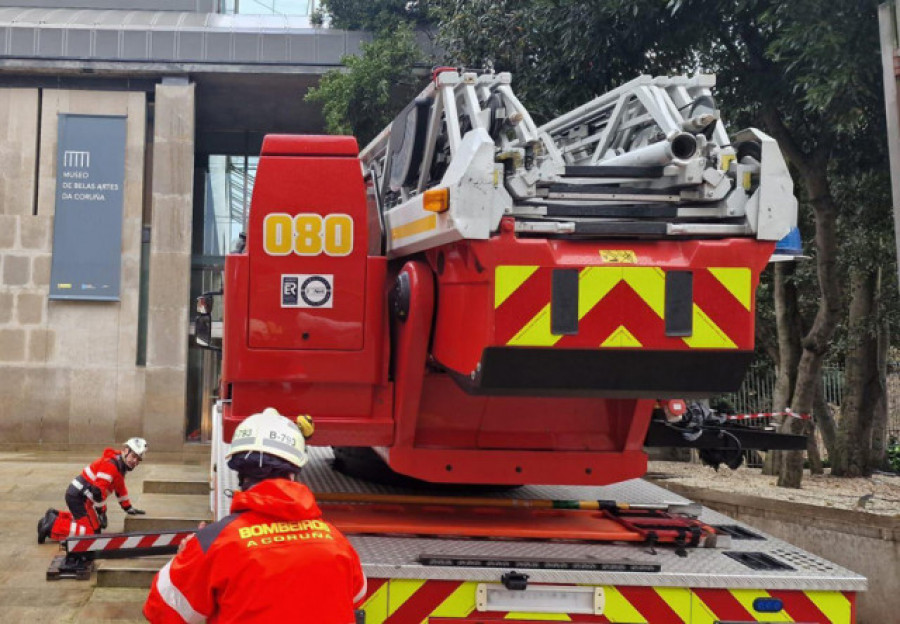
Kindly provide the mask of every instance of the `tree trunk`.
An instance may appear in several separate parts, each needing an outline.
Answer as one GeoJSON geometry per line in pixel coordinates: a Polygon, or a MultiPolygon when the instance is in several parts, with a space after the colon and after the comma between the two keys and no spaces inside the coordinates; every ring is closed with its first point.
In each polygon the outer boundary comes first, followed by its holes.
{"type": "Polygon", "coordinates": [[[889,326],[887,322],[880,322],[878,333],[878,352],[877,361],[879,392],[875,406],[874,420],[872,435],[872,445],[869,465],[872,470],[883,470],[888,468],[887,459],[887,442],[888,410],[887,377],[888,350],[890,342],[889,326]]]}
{"type": "MultiPolygon", "coordinates": [[[[796,269],[796,262],[774,262],[773,296],[775,311],[778,359],[776,365],[776,379],[773,393],[772,412],[781,413],[790,405],[795,385],[798,364],[802,350],[801,343],[802,330],[798,302],[798,292],[792,277],[796,269]]],[[[768,475],[777,475],[781,462],[781,451],[771,451],[767,453],[762,473],[768,475]]],[[[781,427],[782,419],[776,423],[781,427]]]]}
{"type": "MultiPolygon", "coordinates": [[[[803,351],[800,360],[791,405],[797,414],[810,414],[823,361],[841,316],[842,288],[838,273],[837,258],[838,250],[836,221],[838,212],[827,180],[827,170],[830,148],[827,144],[819,144],[812,153],[805,152],[783,120],[776,107],[770,103],[760,112],[767,130],[773,135],[788,160],[797,170],[815,217],[816,266],[820,297],[815,318],[809,331],[802,341],[803,351]]],[[[803,451],[789,451],[784,453],[778,486],[799,488],[802,482],[803,466],[803,451]]],[[[789,418],[788,427],[793,433],[806,434],[806,420],[789,418]]]]}
{"type": "Polygon", "coordinates": [[[807,427],[808,432],[807,441],[807,454],[809,461],[810,473],[814,475],[820,475],[824,474],[824,468],[816,437],[815,424],[812,420],[811,425],[807,427]]]}
{"type": "Polygon", "coordinates": [[[875,405],[880,394],[878,363],[878,337],[873,325],[877,294],[877,272],[856,269],[850,275],[851,298],[848,323],[848,334],[850,338],[845,361],[845,391],[843,396],[835,460],[832,464],[832,475],[855,477],[871,474],[870,462],[875,405]]]}
{"type": "MultiPolygon", "coordinates": [[[[817,385],[821,376],[822,364],[841,315],[842,288],[837,273],[837,256],[836,209],[827,184],[824,162],[818,166],[812,165],[802,177],[806,185],[815,214],[818,282],[821,296],[813,325],[802,341],[803,350],[800,359],[792,402],[792,410],[798,414],[811,414],[817,385]]],[[[781,487],[799,488],[802,482],[803,468],[803,451],[788,451],[784,454],[777,484],[781,487]]],[[[806,435],[811,433],[811,420],[789,419],[788,428],[791,433],[806,435]]]]}
{"type": "Polygon", "coordinates": [[[836,439],[836,425],[833,413],[826,400],[824,389],[824,382],[820,375],[814,403],[813,415],[816,425],[822,434],[827,456],[830,462],[833,458],[835,453],[836,439]]]}

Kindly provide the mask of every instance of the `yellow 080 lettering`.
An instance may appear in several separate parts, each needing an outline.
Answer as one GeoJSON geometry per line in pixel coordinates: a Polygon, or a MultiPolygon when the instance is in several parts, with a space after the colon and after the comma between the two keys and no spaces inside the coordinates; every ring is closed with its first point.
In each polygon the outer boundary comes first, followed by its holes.
{"type": "Polygon", "coordinates": [[[269,255],[283,256],[292,253],[303,256],[314,256],[324,253],[330,256],[346,256],[353,252],[353,219],[347,214],[331,214],[324,217],[315,213],[301,213],[294,216],[284,213],[271,213],[265,217],[263,227],[263,249],[269,255]]]}

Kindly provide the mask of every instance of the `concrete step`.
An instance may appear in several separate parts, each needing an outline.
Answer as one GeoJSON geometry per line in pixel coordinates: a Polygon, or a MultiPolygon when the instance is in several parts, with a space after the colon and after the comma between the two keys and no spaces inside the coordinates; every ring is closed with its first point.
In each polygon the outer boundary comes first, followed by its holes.
{"type": "Polygon", "coordinates": [[[142,494],[138,500],[134,501],[136,506],[146,511],[148,515],[138,516],[125,515],[124,520],[124,532],[131,532],[187,529],[196,528],[200,520],[209,522],[212,518],[212,514],[209,508],[209,495],[161,494],[142,494]]]}
{"type": "Polygon", "coordinates": [[[199,495],[208,495],[210,491],[210,486],[207,480],[186,480],[164,479],[145,479],[143,483],[143,492],[147,494],[199,495]]]}
{"type": "Polygon", "coordinates": [[[148,557],[136,559],[104,560],[99,562],[96,574],[96,586],[108,588],[114,587],[123,588],[138,588],[149,589],[155,575],[171,557],[166,556],[162,557],[148,557]]]}

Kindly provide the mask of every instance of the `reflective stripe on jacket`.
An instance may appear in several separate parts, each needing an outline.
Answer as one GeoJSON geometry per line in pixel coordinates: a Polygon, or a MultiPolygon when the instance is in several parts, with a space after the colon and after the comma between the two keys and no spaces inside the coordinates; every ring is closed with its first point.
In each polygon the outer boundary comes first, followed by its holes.
{"type": "Polygon", "coordinates": [[[119,450],[108,447],[104,452],[103,456],[84,468],[82,472],[71,484],[75,485],[79,481],[86,486],[92,486],[101,492],[100,498],[92,494],[89,488],[84,488],[85,496],[91,499],[96,504],[104,508],[103,503],[110,492],[115,493],[122,508],[126,510],[132,506],[129,499],[124,477],[128,470],[119,450]]]}
{"type": "Polygon", "coordinates": [[[316,624],[354,624],[353,608],[365,597],[366,581],[357,553],[346,539],[334,526],[324,521],[311,493],[304,485],[283,479],[270,479],[261,482],[245,492],[235,492],[229,516],[200,530],[179,554],[162,568],[155,578],[143,612],[151,623],[201,622],[205,619],[211,624],[236,622],[308,622],[316,624]]]}

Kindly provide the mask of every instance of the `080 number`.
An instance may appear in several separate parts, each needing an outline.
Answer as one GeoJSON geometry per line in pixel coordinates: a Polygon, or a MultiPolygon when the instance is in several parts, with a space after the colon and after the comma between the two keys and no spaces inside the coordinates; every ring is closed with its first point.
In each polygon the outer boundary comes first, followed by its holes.
{"type": "Polygon", "coordinates": [[[315,256],[323,253],[330,256],[347,256],[353,251],[353,219],[347,214],[330,214],[324,217],[315,213],[301,213],[294,216],[284,213],[271,213],[265,217],[263,227],[263,249],[268,255],[283,256],[293,253],[303,256],[315,256]]]}

